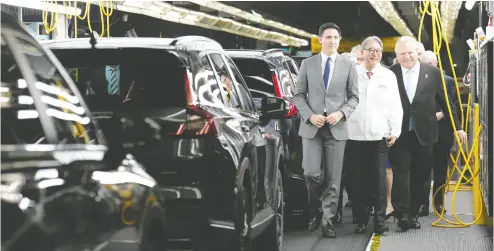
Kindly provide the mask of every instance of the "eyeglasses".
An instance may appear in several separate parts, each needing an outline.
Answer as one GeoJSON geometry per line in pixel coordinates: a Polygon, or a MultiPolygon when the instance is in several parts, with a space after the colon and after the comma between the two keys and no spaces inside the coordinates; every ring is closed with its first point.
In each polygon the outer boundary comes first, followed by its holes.
{"type": "Polygon", "coordinates": [[[379,49],[375,49],[372,48],[368,49],[362,49],[365,50],[369,51],[369,53],[374,54],[374,53],[379,54],[383,53],[381,52],[383,51],[379,49]]]}

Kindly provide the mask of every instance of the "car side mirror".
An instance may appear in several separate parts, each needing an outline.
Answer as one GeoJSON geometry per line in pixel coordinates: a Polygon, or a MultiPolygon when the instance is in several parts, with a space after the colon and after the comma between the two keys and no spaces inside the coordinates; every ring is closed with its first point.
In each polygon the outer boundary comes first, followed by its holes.
{"type": "Polygon", "coordinates": [[[287,109],[285,100],[280,98],[274,97],[264,97],[261,102],[261,109],[260,109],[262,116],[266,119],[280,119],[284,118],[285,114],[287,113],[287,109]]]}

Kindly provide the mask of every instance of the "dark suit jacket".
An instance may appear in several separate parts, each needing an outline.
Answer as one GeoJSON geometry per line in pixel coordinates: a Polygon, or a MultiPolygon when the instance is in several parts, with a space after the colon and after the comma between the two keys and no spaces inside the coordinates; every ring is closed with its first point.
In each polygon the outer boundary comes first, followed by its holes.
{"type": "MultiPolygon", "coordinates": [[[[439,102],[436,102],[436,112],[442,111],[445,117],[439,121],[438,124],[439,140],[446,142],[450,145],[453,141],[453,132],[454,132],[448,110],[441,109],[439,102]]],[[[450,103],[452,111],[458,112],[458,101],[455,83],[453,78],[449,76],[445,75],[445,80],[450,103]]],[[[442,90],[442,81],[440,81],[442,90]]]]}
{"type": "MultiPolygon", "coordinates": [[[[436,113],[436,101],[443,111],[447,111],[447,106],[445,102],[445,98],[440,74],[440,70],[436,67],[424,63],[420,63],[420,69],[416,92],[413,101],[409,101],[405,88],[401,66],[397,64],[390,67],[390,70],[394,72],[397,78],[398,85],[404,114],[403,115],[402,132],[407,132],[409,124],[410,117],[412,117],[414,124],[414,129],[419,142],[422,146],[430,146],[434,144],[438,141],[438,125],[435,113],[436,113]]],[[[461,127],[455,112],[453,112],[453,119],[456,124],[456,126],[460,131],[461,127]]],[[[445,114],[445,118],[450,115],[445,114]]]]}

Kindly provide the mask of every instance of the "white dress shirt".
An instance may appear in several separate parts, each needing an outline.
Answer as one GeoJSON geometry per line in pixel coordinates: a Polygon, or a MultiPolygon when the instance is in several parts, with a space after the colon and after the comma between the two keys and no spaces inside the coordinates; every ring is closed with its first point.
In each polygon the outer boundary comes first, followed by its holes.
{"type": "Polygon", "coordinates": [[[331,58],[330,63],[330,72],[328,80],[328,88],[331,81],[332,77],[334,74],[335,62],[336,54],[334,54],[330,56],[325,55],[322,51],[320,54],[322,58],[321,66],[322,68],[322,76],[324,76],[325,66],[326,68],[326,62],[329,56],[331,58]]]}
{"type": "Polygon", "coordinates": [[[366,141],[375,141],[380,140],[384,137],[389,136],[399,137],[401,133],[402,120],[403,116],[403,111],[396,77],[394,73],[388,69],[378,64],[373,70],[371,78],[368,77],[367,72],[370,72],[362,65],[357,65],[359,97],[359,103],[352,115],[348,120],[349,140],[366,141]]]}
{"type": "Polygon", "coordinates": [[[401,67],[403,79],[406,91],[409,98],[410,103],[412,103],[416,92],[419,77],[420,69],[420,63],[418,63],[411,69],[411,73],[410,84],[408,81],[408,74],[409,69],[408,69],[401,67]]]}

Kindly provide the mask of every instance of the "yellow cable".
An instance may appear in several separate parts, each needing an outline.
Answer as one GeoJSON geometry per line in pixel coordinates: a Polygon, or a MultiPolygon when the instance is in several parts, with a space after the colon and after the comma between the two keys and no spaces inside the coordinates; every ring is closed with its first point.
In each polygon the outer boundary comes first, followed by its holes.
{"type": "MultiPolygon", "coordinates": [[[[455,138],[459,149],[456,158],[450,155],[453,163],[453,169],[452,173],[447,175],[447,181],[433,194],[433,201],[440,191],[443,195],[442,205],[444,205],[444,194],[449,187],[454,172],[457,171],[461,174],[453,189],[452,204],[452,214],[456,222],[449,220],[444,217],[444,206],[442,212],[438,212],[433,204],[435,213],[439,216],[438,220],[432,224],[432,226],[454,228],[468,227],[479,221],[481,217],[481,214],[472,222],[468,223],[461,221],[458,216],[455,209],[455,204],[456,196],[458,191],[468,189],[465,185],[471,182],[474,178],[478,176],[479,171],[475,172],[471,170],[470,161],[472,155],[478,151],[478,147],[468,148],[464,149],[457,132],[456,124],[451,120],[455,138]],[[458,166],[458,161],[461,154],[465,164],[462,171],[458,166]],[[462,182],[468,170],[472,176],[469,180],[462,182]],[[451,225],[438,224],[442,220],[451,225]],[[465,154],[466,149],[468,153],[468,158],[465,154]]],[[[433,50],[438,57],[438,64],[441,71],[441,77],[443,90],[449,116],[453,117],[450,101],[445,80],[440,51],[442,46],[442,42],[444,41],[448,56],[451,66],[459,103],[461,115],[461,124],[467,131],[469,126],[464,123],[469,121],[470,112],[469,108],[465,118],[456,75],[452,60],[451,53],[445,32],[443,26],[439,6],[437,1],[423,1],[423,5],[420,9],[422,16],[419,28],[419,34],[418,39],[421,40],[421,31],[426,13],[432,17],[432,28],[433,50]]],[[[480,125],[476,130],[472,146],[476,146],[482,127],[480,125]]],[[[468,104],[470,108],[471,98],[469,95],[468,104]]],[[[472,119],[476,120],[479,119],[475,117],[472,119]]],[[[472,191],[476,193],[481,191],[472,191]]]]}
{"type": "Polygon", "coordinates": [[[46,9],[47,4],[51,3],[53,1],[45,1],[44,4],[45,8],[43,8],[42,15],[42,19],[45,30],[47,33],[48,34],[49,34],[55,30],[58,22],[58,15],[53,12],[51,12],[51,18],[50,25],[48,25],[48,20],[47,22],[49,12],[46,9]]]}

